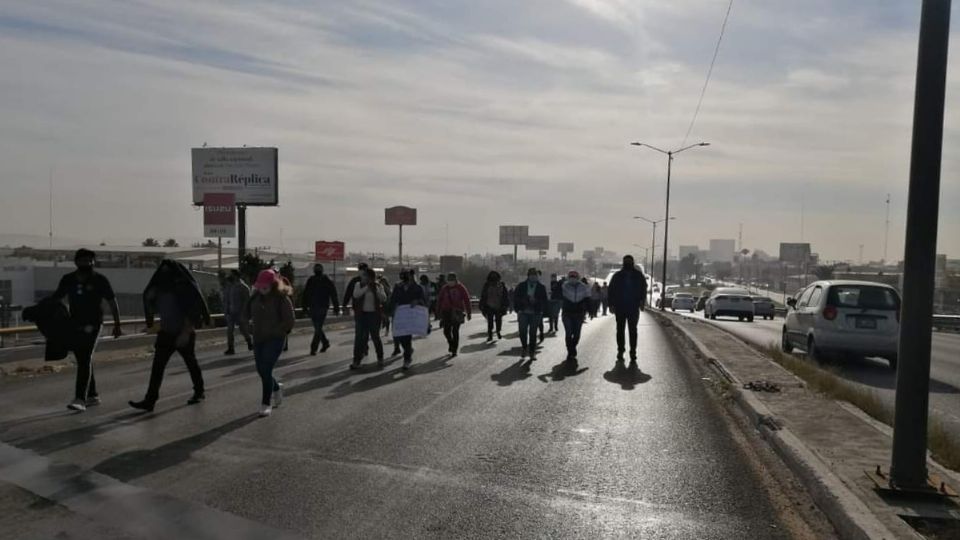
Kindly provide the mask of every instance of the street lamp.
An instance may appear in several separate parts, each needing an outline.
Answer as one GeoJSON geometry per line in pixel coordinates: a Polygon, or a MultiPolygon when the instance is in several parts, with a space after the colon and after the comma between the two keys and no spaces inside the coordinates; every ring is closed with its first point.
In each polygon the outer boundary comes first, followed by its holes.
{"type": "Polygon", "coordinates": [[[664,250],[662,276],[661,305],[660,310],[665,311],[665,295],[667,275],[668,243],[670,198],[671,165],[674,155],[689,149],[702,146],[709,146],[709,143],[705,142],[696,143],[676,150],[664,150],[645,143],[637,142],[629,143],[634,146],[645,147],[667,155],[668,159],[667,176],[666,204],[664,234],[664,250]]]}
{"type": "MultiPolygon", "coordinates": [[[[651,276],[653,276],[654,259],[655,257],[654,252],[655,248],[656,230],[658,224],[667,221],[666,218],[658,220],[651,220],[642,216],[634,216],[633,219],[637,220],[641,220],[651,224],[652,226],[652,237],[651,248],[647,250],[650,257],[650,262],[648,269],[651,276]]],[[[652,304],[653,296],[653,284],[651,283],[649,288],[650,292],[650,299],[652,304]]],[[[669,220],[675,220],[675,217],[670,217],[669,220]]]]}

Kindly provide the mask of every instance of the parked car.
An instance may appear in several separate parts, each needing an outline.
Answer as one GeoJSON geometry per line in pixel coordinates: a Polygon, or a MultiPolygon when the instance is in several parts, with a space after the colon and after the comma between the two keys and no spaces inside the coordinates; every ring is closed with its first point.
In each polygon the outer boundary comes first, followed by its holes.
{"type": "Polygon", "coordinates": [[[775,306],[773,302],[770,298],[759,296],[754,296],[752,299],[754,306],[754,312],[755,316],[761,316],[764,320],[768,319],[773,320],[775,317],[775,306]]]}
{"type": "Polygon", "coordinates": [[[716,288],[705,303],[704,314],[704,318],[715,319],[719,316],[735,316],[741,321],[745,320],[752,322],[754,318],[754,306],[750,295],[745,289],[728,287],[716,288]]]}
{"type": "Polygon", "coordinates": [[[796,298],[789,298],[787,302],[789,309],[783,326],[781,347],[784,352],[791,352],[795,347],[804,349],[812,359],[820,361],[831,355],[841,355],[857,357],[881,357],[887,359],[892,370],[897,368],[901,297],[897,290],[888,285],[874,282],[831,280],[814,282],[800,292],[796,298]]]}
{"type": "Polygon", "coordinates": [[[696,300],[691,293],[677,292],[673,298],[670,306],[673,311],[682,310],[689,310],[692,314],[695,310],[696,304],[696,300]]]}

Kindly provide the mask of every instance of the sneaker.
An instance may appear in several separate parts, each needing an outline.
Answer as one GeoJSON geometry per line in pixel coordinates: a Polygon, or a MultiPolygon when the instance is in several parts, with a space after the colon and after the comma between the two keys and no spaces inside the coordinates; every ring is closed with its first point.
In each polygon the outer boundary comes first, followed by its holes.
{"type": "Polygon", "coordinates": [[[262,417],[267,417],[271,415],[272,411],[272,407],[268,405],[261,405],[259,411],[259,416],[262,417]]]}
{"type": "Polygon", "coordinates": [[[321,349],[320,352],[323,353],[327,351],[330,347],[331,346],[329,342],[327,342],[323,344],[321,349]]]}
{"type": "Polygon", "coordinates": [[[533,352],[531,352],[530,357],[530,362],[532,362],[536,361],[536,354],[533,352]]]}
{"type": "Polygon", "coordinates": [[[86,411],[86,405],[84,400],[76,399],[66,406],[68,409],[80,412],[86,411]]]}
{"type": "Polygon", "coordinates": [[[412,360],[408,359],[403,361],[402,370],[406,371],[410,369],[412,362],[412,360]]]}
{"type": "Polygon", "coordinates": [[[527,354],[525,350],[523,350],[520,355],[520,359],[523,360],[525,359],[527,354]]]}
{"type": "Polygon", "coordinates": [[[349,369],[354,370],[356,370],[360,368],[360,362],[358,361],[354,361],[349,367],[349,369]]]}
{"type": "Polygon", "coordinates": [[[148,412],[153,412],[155,404],[146,400],[138,401],[129,401],[128,404],[133,408],[141,410],[148,412]]]}
{"type": "Polygon", "coordinates": [[[283,400],[283,388],[284,388],[283,384],[278,383],[278,387],[273,393],[273,398],[274,402],[273,407],[279,407],[283,400]]]}
{"type": "Polygon", "coordinates": [[[309,355],[311,356],[315,356],[317,355],[317,351],[316,349],[312,349],[309,351],[309,355]]]}
{"type": "Polygon", "coordinates": [[[503,339],[501,332],[498,331],[497,334],[497,338],[499,339],[503,339]]]}
{"type": "Polygon", "coordinates": [[[399,348],[395,348],[393,351],[391,356],[395,357],[401,355],[402,353],[401,349],[399,348]]]}
{"type": "Polygon", "coordinates": [[[205,401],[205,393],[195,393],[187,402],[188,405],[193,405],[198,404],[205,401]]]}
{"type": "Polygon", "coordinates": [[[383,367],[385,362],[383,357],[379,357],[377,360],[377,363],[378,367],[383,367]]]}
{"type": "Polygon", "coordinates": [[[235,355],[236,353],[234,349],[232,348],[225,350],[223,354],[224,355],[228,356],[232,355],[235,355]]]}
{"type": "Polygon", "coordinates": [[[85,403],[86,407],[88,407],[97,406],[101,404],[101,399],[96,395],[92,396],[90,396],[86,399],[85,403]]]}

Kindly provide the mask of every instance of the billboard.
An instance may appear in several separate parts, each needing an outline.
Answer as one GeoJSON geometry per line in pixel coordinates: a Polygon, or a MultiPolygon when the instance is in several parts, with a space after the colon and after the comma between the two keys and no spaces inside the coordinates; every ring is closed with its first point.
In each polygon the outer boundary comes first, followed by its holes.
{"type": "Polygon", "coordinates": [[[500,238],[499,243],[501,245],[521,245],[525,244],[529,235],[529,226],[501,225],[499,229],[499,234],[500,238]]]}
{"type": "Polygon", "coordinates": [[[596,252],[593,250],[585,250],[582,256],[584,260],[593,259],[597,258],[596,257],[596,252]]]}
{"type": "Polygon", "coordinates": [[[573,253],[575,248],[573,243],[566,242],[558,243],[557,250],[560,254],[566,254],[573,253]]]}
{"type": "Polygon", "coordinates": [[[417,223],[417,209],[403,206],[396,206],[385,209],[385,225],[406,225],[415,226],[417,223]]]}
{"type": "Polygon", "coordinates": [[[236,195],[235,204],[262,206],[274,206],[278,204],[278,148],[249,147],[251,148],[191,148],[193,205],[202,205],[205,193],[230,193],[236,195]]]}
{"type": "Polygon", "coordinates": [[[206,193],[203,198],[203,215],[204,237],[210,238],[215,237],[236,238],[236,216],[235,195],[231,193],[206,193]]]}
{"type": "Polygon", "coordinates": [[[545,251],[549,250],[550,241],[550,237],[545,235],[542,236],[538,235],[534,236],[529,234],[525,243],[525,248],[528,250],[532,250],[545,251]]]}
{"type": "Polygon", "coordinates": [[[811,253],[810,243],[780,243],[779,260],[783,262],[798,264],[805,263],[809,261],[811,253]]]}
{"type": "Polygon", "coordinates": [[[458,273],[462,271],[464,263],[464,258],[461,256],[441,256],[439,259],[440,268],[442,273],[451,272],[458,273]]]}
{"type": "Polygon", "coordinates": [[[338,241],[329,242],[327,241],[315,241],[315,261],[319,262],[328,261],[343,261],[345,258],[345,246],[344,242],[338,241]]]}

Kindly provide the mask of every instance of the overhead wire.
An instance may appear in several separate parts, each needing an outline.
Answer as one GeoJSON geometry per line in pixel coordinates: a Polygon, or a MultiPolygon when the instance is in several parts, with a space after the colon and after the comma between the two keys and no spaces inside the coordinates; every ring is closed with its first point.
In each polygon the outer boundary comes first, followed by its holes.
{"type": "Polygon", "coordinates": [[[725,32],[728,20],[733,6],[734,0],[730,0],[722,23],[711,62],[708,70],[704,84],[701,90],[694,114],[688,127],[680,146],[683,147],[688,139],[692,131],[698,117],[712,74],[718,55],[725,32]]]}

